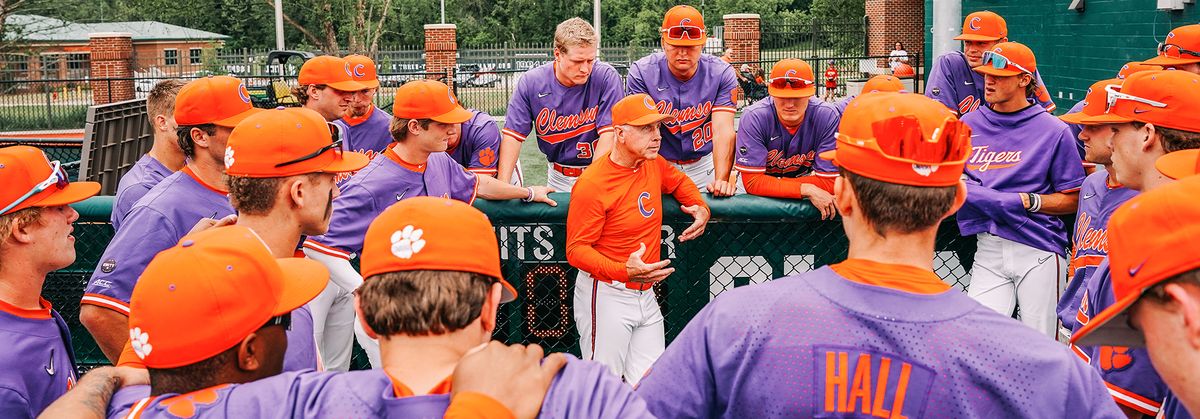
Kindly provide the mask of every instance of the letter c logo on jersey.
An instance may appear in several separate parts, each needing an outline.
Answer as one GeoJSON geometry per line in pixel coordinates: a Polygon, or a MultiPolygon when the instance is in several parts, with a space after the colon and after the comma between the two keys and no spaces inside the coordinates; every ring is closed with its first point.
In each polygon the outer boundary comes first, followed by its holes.
{"type": "Polygon", "coordinates": [[[977,31],[981,30],[981,27],[977,24],[982,21],[981,17],[975,17],[970,20],[969,24],[969,28],[972,30],[977,31]]]}
{"type": "Polygon", "coordinates": [[[646,201],[650,200],[651,196],[649,192],[642,192],[638,198],[638,208],[642,216],[646,218],[650,217],[655,213],[656,209],[652,208],[647,209],[646,201]]]}
{"type": "Polygon", "coordinates": [[[353,75],[356,77],[360,77],[360,78],[365,76],[365,65],[361,64],[356,64],[353,69],[353,75]]]}

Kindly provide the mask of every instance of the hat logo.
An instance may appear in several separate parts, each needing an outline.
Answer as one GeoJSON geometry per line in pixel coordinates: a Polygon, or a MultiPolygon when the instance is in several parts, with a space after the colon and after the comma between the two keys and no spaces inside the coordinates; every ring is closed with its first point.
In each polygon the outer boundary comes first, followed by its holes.
{"type": "Polygon", "coordinates": [[[652,100],[648,95],[644,97],[643,102],[647,109],[652,110],[656,110],[653,100],[652,100]]]}
{"type": "Polygon", "coordinates": [[[131,345],[135,353],[139,358],[144,360],[152,351],[152,345],[148,342],[149,338],[148,333],[141,331],[140,327],[136,327],[130,330],[130,335],[131,345]]]}
{"type": "Polygon", "coordinates": [[[235,161],[234,154],[234,149],[231,147],[227,147],[225,153],[224,158],[224,162],[226,169],[230,168],[234,165],[235,161]]]}
{"type": "Polygon", "coordinates": [[[349,63],[347,62],[348,63],[344,63],[344,71],[348,76],[352,76],[352,74],[349,63]]]}
{"type": "Polygon", "coordinates": [[[969,21],[969,25],[968,25],[971,30],[977,31],[981,30],[981,28],[978,24],[982,21],[982,18],[977,16],[978,17],[974,17],[969,21]]]}
{"type": "Polygon", "coordinates": [[[243,102],[247,103],[251,103],[251,98],[244,81],[239,83],[237,90],[239,97],[243,102]]]}
{"type": "Polygon", "coordinates": [[[689,18],[682,18],[679,23],[678,26],[686,26],[690,24],[691,23],[691,19],[689,18]]]}
{"type": "Polygon", "coordinates": [[[391,252],[397,257],[403,259],[410,259],[414,254],[418,253],[424,248],[426,241],[422,239],[423,230],[414,228],[412,225],[408,225],[401,230],[394,232],[391,237],[391,252]]]}
{"type": "Polygon", "coordinates": [[[927,177],[938,170],[939,166],[923,165],[913,164],[912,168],[915,173],[923,177],[927,177]]]}
{"type": "Polygon", "coordinates": [[[796,69],[790,69],[785,72],[784,77],[785,79],[790,78],[796,78],[798,73],[796,69]]]}
{"type": "Polygon", "coordinates": [[[356,64],[353,69],[353,75],[357,77],[365,77],[365,65],[363,64],[356,64]]]}
{"type": "Polygon", "coordinates": [[[447,91],[447,95],[451,104],[453,104],[457,105],[457,103],[456,99],[453,94],[453,92],[448,89],[447,91]]]}

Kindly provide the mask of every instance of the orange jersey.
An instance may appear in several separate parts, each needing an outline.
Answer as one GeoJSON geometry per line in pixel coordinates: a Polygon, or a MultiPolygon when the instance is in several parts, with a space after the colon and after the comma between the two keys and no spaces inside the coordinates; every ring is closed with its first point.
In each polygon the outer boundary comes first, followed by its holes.
{"type": "MultiPolygon", "coordinates": [[[[572,191],[567,221],[567,258],[571,265],[588,273],[598,280],[626,282],[628,278],[625,266],[630,254],[637,250],[640,243],[647,246],[642,260],[648,264],[661,260],[662,193],[670,193],[684,206],[699,205],[707,207],[696,186],[688,177],[661,157],[646,161],[637,170],[614,164],[607,154],[596,160],[578,179],[572,191]]],[[[650,288],[650,283],[626,283],[627,288],[642,290],[650,288]]]]}

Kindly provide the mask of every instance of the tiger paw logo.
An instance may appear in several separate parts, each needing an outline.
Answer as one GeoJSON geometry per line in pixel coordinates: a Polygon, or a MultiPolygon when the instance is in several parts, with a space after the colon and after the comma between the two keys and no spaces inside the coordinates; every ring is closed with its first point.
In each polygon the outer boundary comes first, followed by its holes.
{"type": "Polygon", "coordinates": [[[224,162],[226,169],[228,169],[234,165],[235,161],[234,153],[235,153],[234,149],[228,146],[225,151],[224,162]]]}
{"type": "Polygon", "coordinates": [[[149,342],[149,338],[148,333],[144,332],[138,327],[135,327],[130,330],[130,335],[131,345],[135,353],[139,358],[144,360],[152,351],[153,347],[149,342]]]}
{"type": "Polygon", "coordinates": [[[165,408],[168,412],[177,417],[182,418],[190,418],[195,416],[197,412],[197,405],[211,405],[220,399],[220,395],[217,391],[229,386],[227,384],[220,385],[168,398],[161,401],[159,405],[165,408]]]}
{"type": "Polygon", "coordinates": [[[496,162],[496,156],[494,151],[490,148],[485,148],[478,153],[479,162],[484,166],[490,166],[496,162]]]}
{"type": "Polygon", "coordinates": [[[1099,360],[1101,368],[1105,371],[1118,371],[1126,369],[1133,363],[1133,357],[1129,354],[1130,348],[1126,347],[1102,346],[1099,351],[1099,360]]]}
{"type": "Polygon", "coordinates": [[[411,224],[394,233],[391,237],[392,246],[391,250],[394,255],[402,259],[410,259],[414,254],[418,253],[422,250],[426,243],[422,238],[423,230],[414,228],[411,224]]]}

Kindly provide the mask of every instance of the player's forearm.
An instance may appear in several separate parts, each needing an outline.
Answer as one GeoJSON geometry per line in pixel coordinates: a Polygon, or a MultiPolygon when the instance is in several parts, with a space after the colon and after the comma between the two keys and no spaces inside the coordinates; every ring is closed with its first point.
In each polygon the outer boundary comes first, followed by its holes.
{"type": "Polygon", "coordinates": [[[612,148],[615,135],[613,131],[610,130],[600,135],[596,142],[593,157],[593,163],[598,158],[608,153],[612,148]]]}
{"type": "Polygon", "coordinates": [[[118,360],[123,347],[129,336],[128,317],[116,311],[89,304],[82,304],[80,308],[80,321],[91,334],[104,355],[110,363],[116,364],[118,360]]]}
{"type": "Polygon", "coordinates": [[[523,142],[508,135],[504,135],[502,139],[502,143],[500,147],[500,154],[497,166],[497,173],[496,178],[504,183],[509,183],[517,162],[523,142]]]}
{"type": "Polygon", "coordinates": [[[516,186],[499,179],[484,175],[476,175],[479,183],[477,191],[478,197],[489,200],[527,199],[530,194],[530,188],[516,186]]]}
{"type": "Polygon", "coordinates": [[[1072,214],[1076,212],[1078,208],[1078,191],[1073,192],[1061,192],[1050,194],[1040,195],[1041,199],[1041,207],[1038,212],[1050,215],[1063,215],[1072,214]]]}
{"type": "Polygon", "coordinates": [[[732,130],[725,132],[720,132],[714,127],[713,149],[714,177],[715,180],[730,181],[733,164],[734,136],[732,130]]]}
{"type": "Polygon", "coordinates": [[[100,367],[84,375],[73,388],[51,404],[40,414],[38,418],[91,418],[102,419],[106,418],[108,405],[112,397],[122,384],[122,380],[115,372],[115,367],[100,367]]]}
{"type": "Polygon", "coordinates": [[[827,192],[832,193],[834,178],[817,176],[806,176],[795,178],[781,178],[761,173],[743,173],[743,179],[747,193],[760,196],[797,199],[803,198],[802,187],[806,184],[811,184],[827,192]]]}
{"type": "Polygon", "coordinates": [[[671,191],[671,195],[681,204],[685,206],[699,205],[707,208],[708,206],[698,188],[688,187],[690,183],[683,183],[684,187],[678,187],[671,191]]]}
{"type": "Polygon", "coordinates": [[[567,254],[568,264],[601,279],[624,282],[629,280],[625,263],[607,257],[589,244],[573,243],[568,239],[567,254]]]}

